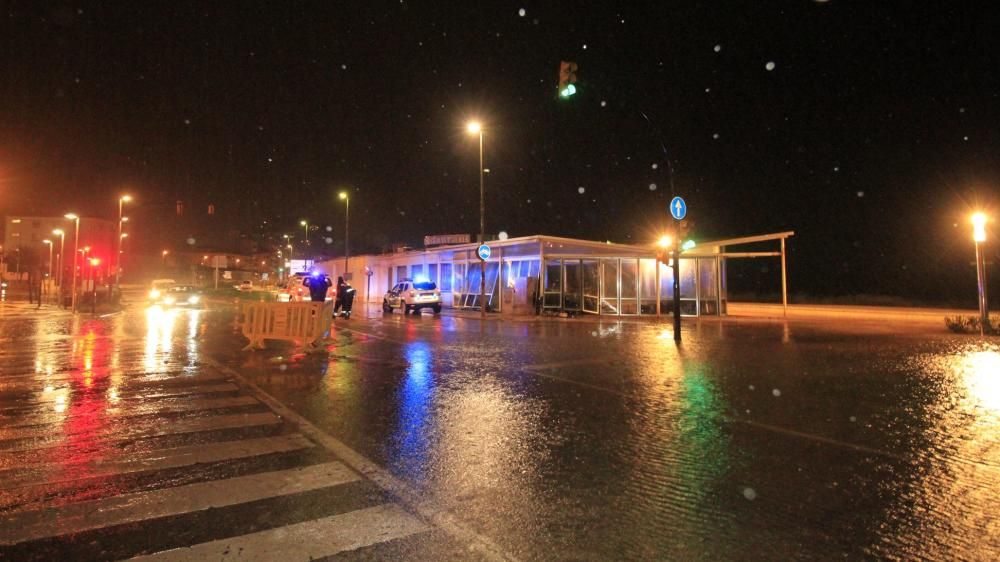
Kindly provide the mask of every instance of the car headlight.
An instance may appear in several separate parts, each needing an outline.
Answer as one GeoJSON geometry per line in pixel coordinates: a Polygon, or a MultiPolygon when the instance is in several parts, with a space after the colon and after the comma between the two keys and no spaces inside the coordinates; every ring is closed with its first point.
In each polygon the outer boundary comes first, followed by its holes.
{"type": "Polygon", "coordinates": [[[173,297],[165,297],[164,300],[165,304],[170,305],[174,304],[176,301],[177,300],[173,297]]]}
{"type": "Polygon", "coordinates": [[[193,295],[189,297],[188,302],[191,304],[197,304],[200,299],[197,295],[193,295]]]}
{"type": "Polygon", "coordinates": [[[150,298],[154,299],[159,298],[161,294],[159,290],[155,289],[151,290],[149,294],[150,298]]]}

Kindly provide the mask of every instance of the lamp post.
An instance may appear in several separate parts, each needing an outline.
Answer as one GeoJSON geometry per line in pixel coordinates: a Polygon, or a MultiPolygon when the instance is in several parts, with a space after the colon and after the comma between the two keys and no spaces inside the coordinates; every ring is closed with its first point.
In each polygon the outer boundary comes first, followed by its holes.
{"type": "Polygon", "coordinates": [[[304,243],[306,246],[309,242],[308,237],[309,232],[308,221],[306,220],[302,220],[301,219],[300,224],[304,229],[304,236],[305,234],[304,243]]]}
{"type": "Polygon", "coordinates": [[[989,324],[986,271],[984,254],[982,246],[986,241],[986,232],[985,227],[987,220],[986,214],[981,213],[975,213],[971,219],[973,226],[973,237],[975,244],[977,270],[978,292],[980,319],[980,331],[982,336],[990,328],[989,324]]]}
{"type": "Polygon", "coordinates": [[[69,220],[75,221],[74,250],[73,254],[71,294],[71,310],[75,313],[77,309],[77,293],[76,289],[77,269],[77,255],[79,252],[79,239],[80,217],[73,213],[67,213],[64,217],[69,220]]]}
{"type": "Polygon", "coordinates": [[[96,314],[97,287],[96,278],[97,267],[100,265],[100,258],[93,257],[89,260],[91,267],[91,283],[92,295],[91,293],[92,301],[92,314],[96,314]]]}
{"type": "Polygon", "coordinates": [[[347,269],[348,271],[349,245],[349,196],[347,192],[339,192],[339,198],[345,201],[345,245],[344,268],[344,273],[346,279],[347,269]]]}
{"type": "Polygon", "coordinates": [[[292,248],[291,236],[287,234],[283,234],[284,240],[285,238],[286,246],[289,250],[288,260],[290,264],[293,259],[292,248]]]}
{"type": "MultiPolygon", "coordinates": [[[[480,196],[480,223],[479,244],[483,244],[485,240],[485,202],[484,179],[484,131],[482,125],[476,121],[468,122],[467,129],[470,134],[478,135],[479,139],[479,162],[480,196]]],[[[485,288],[486,266],[486,260],[481,260],[480,306],[481,310],[481,317],[485,317],[486,309],[485,288]]]]}
{"type": "Polygon", "coordinates": [[[59,275],[57,279],[57,283],[60,288],[63,286],[63,260],[64,250],[65,234],[62,229],[53,229],[52,234],[60,237],[60,251],[58,255],[58,267],[59,275]]]}
{"type": "Polygon", "coordinates": [[[166,257],[169,253],[169,250],[164,249],[161,253],[161,268],[165,269],[166,267],[166,257]]]}
{"type": "MultiPolygon", "coordinates": [[[[46,293],[51,292],[51,282],[53,270],[53,266],[52,262],[53,258],[53,241],[45,238],[42,242],[49,246],[49,255],[47,265],[47,270],[48,268],[46,279],[43,285],[46,293]]],[[[41,296],[39,293],[39,305],[41,302],[41,296]]]]}
{"type": "Polygon", "coordinates": [[[127,220],[123,215],[123,209],[125,203],[131,202],[132,198],[130,195],[122,195],[118,201],[118,214],[119,218],[118,225],[118,240],[117,251],[114,262],[115,268],[115,287],[119,285],[121,266],[123,224],[127,220]]]}

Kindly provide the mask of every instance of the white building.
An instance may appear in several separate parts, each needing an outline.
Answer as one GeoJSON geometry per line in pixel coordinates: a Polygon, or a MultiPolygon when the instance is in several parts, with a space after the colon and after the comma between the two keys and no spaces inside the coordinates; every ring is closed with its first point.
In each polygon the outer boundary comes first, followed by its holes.
{"type": "MultiPolygon", "coordinates": [[[[500,312],[533,314],[543,311],[561,311],[600,315],[654,315],[671,312],[673,304],[673,267],[657,260],[658,247],[605,243],[539,235],[488,242],[492,254],[485,263],[487,307],[500,312]]],[[[434,281],[441,290],[444,307],[479,309],[482,263],[477,254],[478,244],[472,243],[379,255],[349,257],[346,276],[343,258],[316,263],[316,268],[335,278],[342,275],[355,287],[361,302],[380,303],[385,293],[401,279],[434,281]]],[[[785,241],[793,232],[780,233],[706,242],[681,253],[680,264],[681,311],[683,315],[724,315],[726,311],[726,261],[730,259],[761,258],[781,258],[782,294],[786,295],[785,278],[785,241]],[[780,249],[773,251],[733,252],[733,247],[779,241],[780,249]]]]}

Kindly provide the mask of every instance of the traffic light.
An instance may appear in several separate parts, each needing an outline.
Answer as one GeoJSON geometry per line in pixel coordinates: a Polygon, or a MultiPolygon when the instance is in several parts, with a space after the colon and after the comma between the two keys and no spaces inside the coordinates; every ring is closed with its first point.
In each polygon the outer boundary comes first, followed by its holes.
{"type": "Polygon", "coordinates": [[[560,61],[558,93],[560,97],[565,99],[570,97],[576,93],[575,83],[577,82],[576,72],[578,67],[575,62],[560,61]]]}

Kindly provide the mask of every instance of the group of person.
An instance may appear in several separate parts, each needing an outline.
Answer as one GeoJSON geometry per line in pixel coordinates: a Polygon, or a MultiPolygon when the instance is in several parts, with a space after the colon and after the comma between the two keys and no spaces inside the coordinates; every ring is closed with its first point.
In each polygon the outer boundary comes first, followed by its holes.
{"type": "MultiPolygon", "coordinates": [[[[355,290],[346,282],[342,276],[338,276],[337,280],[335,302],[333,316],[341,315],[345,318],[350,318],[355,290]]],[[[316,302],[325,302],[328,290],[332,286],[332,282],[329,276],[325,275],[314,275],[305,279],[304,282],[309,288],[311,301],[316,302]]]]}

